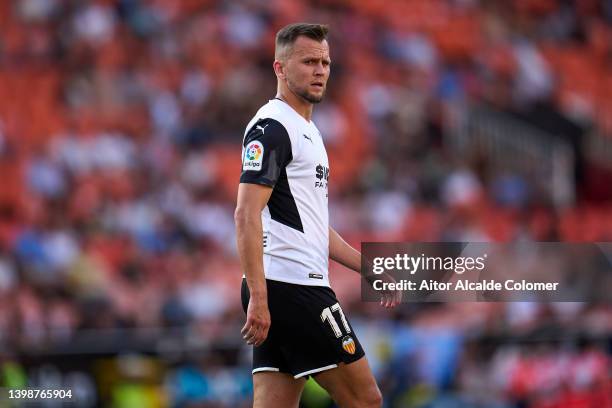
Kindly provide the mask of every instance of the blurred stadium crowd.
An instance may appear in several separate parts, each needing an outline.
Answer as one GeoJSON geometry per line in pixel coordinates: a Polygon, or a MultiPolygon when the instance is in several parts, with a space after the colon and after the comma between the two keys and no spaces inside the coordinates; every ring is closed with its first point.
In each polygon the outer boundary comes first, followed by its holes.
{"type": "MultiPolygon", "coordinates": [[[[233,212],[240,167],[240,141],[247,122],[259,106],[275,95],[275,79],[271,68],[275,30],[291,21],[329,22],[332,72],[327,98],[315,111],[314,119],[326,139],[331,163],[330,222],[354,244],[364,241],[508,241],[513,240],[612,241],[612,160],[592,159],[583,142],[589,136],[610,147],[612,130],[612,2],[594,0],[402,0],[232,1],[210,0],[9,0],[0,2],[0,365],[3,384],[32,384],[32,362],[65,352],[84,333],[96,334],[80,352],[84,355],[100,353],[98,341],[121,329],[110,350],[140,352],[123,345],[134,329],[163,328],[186,335],[194,352],[164,362],[163,375],[151,383],[126,374],[122,384],[133,392],[111,392],[87,366],[79,369],[95,384],[92,398],[122,406],[248,406],[250,387],[248,352],[237,336],[244,317],[238,299],[240,275],[234,240],[233,212]],[[561,208],[536,190],[533,179],[520,173],[499,172],[483,155],[457,156],[447,143],[471,107],[480,104],[571,142],[576,151],[576,201],[561,208]]],[[[610,371],[612,315],[609,305],[512,303],[500,304],[404,305],[391,316],[360,300],[358,277],[333,266],[332,283],[358,326],[389,407],[612,407],[610,371]]],[[[305,406],[326,406],[326,400],[311,383],[304,396],[305,406]]]]}

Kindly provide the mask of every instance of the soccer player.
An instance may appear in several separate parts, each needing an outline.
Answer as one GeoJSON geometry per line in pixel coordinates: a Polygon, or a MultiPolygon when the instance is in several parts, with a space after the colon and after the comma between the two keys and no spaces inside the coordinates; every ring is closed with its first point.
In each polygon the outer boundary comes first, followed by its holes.
{"type": "MultiPolygon", "coordinates": [[[[323,25],[299,23],[285,26],[276,34],[274,70],[278,83],[276,97],[260,108],[247,126],[243,141],[242,166],[235,216],[239,256],[245,275],[241,291],[243,308],[248,316],[241,335],[253,347],[254,407],[297,407],[306,379],[311,375],[341,407],[381,407],[382,398],[356,334],[329,285],[328,264],[330,258],[355,271],[360,273],[360,253],[344,241],[328,223],[328,186],[330,167],[321,134],[311,119],[314,104],[323,100],[331,64],[327,38],[328,27],[323,25]]],[[[384,295],[381,303],[386,307],[393,307],[400,301],[399,292],[384,295]]]]}

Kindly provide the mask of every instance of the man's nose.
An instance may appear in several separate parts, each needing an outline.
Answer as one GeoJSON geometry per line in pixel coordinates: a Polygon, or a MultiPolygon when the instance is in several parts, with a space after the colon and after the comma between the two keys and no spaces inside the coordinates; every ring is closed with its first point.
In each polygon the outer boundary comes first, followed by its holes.
{"type": "Polygon", "coordinates": [[[315,68],[315,75],[318,76],[324,76],[325,72],[325,68],[322,63],[318,63],[315,68]]]}

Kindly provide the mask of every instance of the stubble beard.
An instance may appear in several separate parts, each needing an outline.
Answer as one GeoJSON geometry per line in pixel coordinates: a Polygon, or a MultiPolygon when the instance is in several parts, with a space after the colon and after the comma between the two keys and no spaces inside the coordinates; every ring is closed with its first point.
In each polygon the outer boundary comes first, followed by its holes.
{"type": "Polygon", "coordinates": [[[288,88],[295,94],[308,102],[312,104],[316,104],[320,103],[325,95],[325,88],[320,96],[313,95],[312,93],[308,92],[308,90],[304,88],[300,89],[300,88],[291,83],[291,81],[287,81],[288,88]]]}

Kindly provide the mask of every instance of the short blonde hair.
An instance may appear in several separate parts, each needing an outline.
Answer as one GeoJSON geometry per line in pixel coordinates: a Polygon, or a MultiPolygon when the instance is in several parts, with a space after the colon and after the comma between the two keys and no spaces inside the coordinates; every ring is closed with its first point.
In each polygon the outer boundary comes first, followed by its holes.
{"type": "Polygon", "coordinates": [[[321,42],[327,39],[327,35],[329,30],[327,25],[307,23],[294,23],[286,26],[279,30],[276,35],[275,46],[275,58],[279,60],[288,55],[292,45],[294,44],[298,37],[303,36],[321,42]]]}

